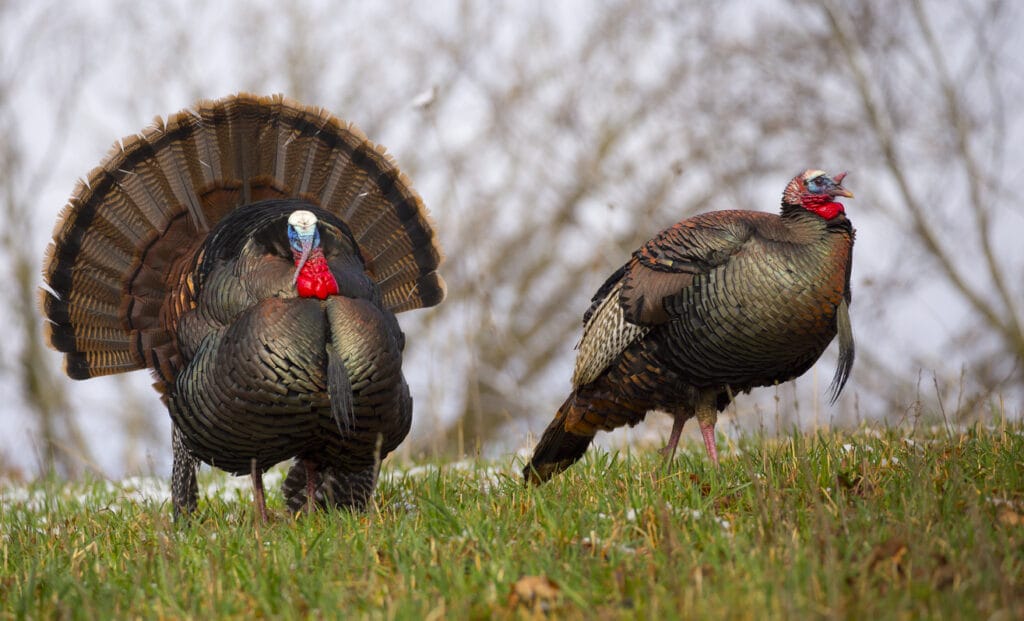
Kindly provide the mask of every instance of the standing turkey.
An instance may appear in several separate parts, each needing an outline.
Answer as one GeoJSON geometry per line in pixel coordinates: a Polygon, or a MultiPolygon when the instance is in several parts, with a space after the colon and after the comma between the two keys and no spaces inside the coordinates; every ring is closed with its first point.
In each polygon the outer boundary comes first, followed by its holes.
{"type": "Polygon", "coordinates": [[[809,369],[839,332],[839,362],[831,387],[833,401],[839,396],[853,365],[854,347],[848,311],[854,230],[837,198],[854,196],[841,185],[845,172],[831,177],[819,170],[808,170],[792,179],[783,193],[781,215],[737,210],[711,212],[680,221],[648,241],[600,287],[585,315],[572,382],[573,389],[544,433],[523,473],[527,481],[540,484],[580,459],[597,433],[640,422],[650,410],[665,410],[675,418],[670,438],[662,452],[673,455],[684,423],[696,416],[710,460],[718,465],[714,433],[717,416],[737,393],[794,379],[809,369]]]}
{"type": "Polygon", "coordinates": [[[183,110],[116,144],[111,154],[79,184],[57,223],[45,264],[42,303],[50,345],[65,354],[66,373],[75,380],[149,367],[172,420],[172,498],[176,516],[196,509],[198,460],[235,474],[252,474],[257,515],[266,519],[262,473],[276,463],[296,457],[282,487],[287,504],[293,512],[315,504],[363,508],[373,492],[381,459],[401,444],[411,425],[412,403],[401,367],[404,338],[394,313],[441,303],[446,290],[437,270],[441,257],[425,208],[391,158],[356,129],[323,111],[282,98],[240,94],[183,110]]]}

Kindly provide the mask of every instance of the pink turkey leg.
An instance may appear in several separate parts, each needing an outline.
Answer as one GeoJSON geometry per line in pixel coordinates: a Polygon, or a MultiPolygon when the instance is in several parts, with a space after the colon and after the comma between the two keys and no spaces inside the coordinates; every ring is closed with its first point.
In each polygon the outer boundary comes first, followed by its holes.
{"type": "Polygon", "coordinates": [[[714,409],[709,410],[701,409],[698,413],[697,417],[707,453],[712,463],[717,467],[719,464],[716,445],[715,430],[715,425],[717,421],[717,414],[714,409]]]}
{"type": "Polygon", "coordinates": [[[673,425],[668,443],[659,452],[671,461],[674,457],[681,434],[682,429],[685,423],[692,415],[691,412],[675,411],[673,425]]]}

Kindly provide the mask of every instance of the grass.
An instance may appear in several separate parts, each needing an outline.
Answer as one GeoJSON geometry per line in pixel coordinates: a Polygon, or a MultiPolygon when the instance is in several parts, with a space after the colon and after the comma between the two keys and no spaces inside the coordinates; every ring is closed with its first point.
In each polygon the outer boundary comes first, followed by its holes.
{"type": "Polygon", "coordinates": [[[901,430],[830,432],[770,440],[742,438],[714,471],[698,447],[688,447],[669,468],[652,449],[626,455],[595,452],[547,485],[534,490],[521,486],[517,463],[456,463],[401,469],[387,465],[374,510],[364,514],[325,512],[295,518],[286,514],[277,492],[271,494],[272,521],[255,526],[246,482],[210,473],[199,516],[187,527],[173,525],[164,489],[142,478],[121,483],[40,481],[24,489],[0,486],[0,618],[409,618],[514,618],[542,614],[557,618],[968,618],[1011,619],[1024,617],[1024,426],[908,434],[901,430]]]}

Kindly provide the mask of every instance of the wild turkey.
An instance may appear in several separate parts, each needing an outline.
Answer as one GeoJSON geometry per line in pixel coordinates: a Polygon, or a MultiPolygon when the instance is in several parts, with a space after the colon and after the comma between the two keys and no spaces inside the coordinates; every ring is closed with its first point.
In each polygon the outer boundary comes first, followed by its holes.
{"type": "Polygon", "coordinates": [[[276,463],[296,457],[283,486],[288,507],[295,511],[313,503],[362,508],[373,492],[380,460],[400,444],[411,425],[412,401],[400,367],[405,340],[395,317],[396,312],[439,304],[446,291],[437,270],[441,257],[425,207],[390,157],[355,128],[320,110],[282,98],[240,94],[183,110],[116,144],[111,154],[79,184],[57,222],[45,264],[42,303],[51,346],[65,354],[66,373],[76,380],[149,367],[172,420],[172,497],[176,516],[195,509],[197,459],[236,474],[252,474],[257,511],[265,519],[262,472],[276,463]]]}
{"type": "Polygon", "coordinates": [[[648,241],[600,287],[587,310],[572,381],[573,389],[544,433],[523,473],[528,482],[541,483],[581,458],[597,431],[638,424],[650,410],[667,410],[675,419],[665,454],[673,455],[685,421],[697,417],[710,460],[718,465],[714,429],[718,414],[738,393],[792,379],[806,372],[839,332],[839,363],[831,387],[833,401],[839,396],[853,365],[854,347],[848,311],[854,230],[836,196],[854,196],[841,185],[845,172],[830,178],[822,171],[808,170],[792,179],[783,193],[781,215],[740,210],[711,212],[680,221],[648,241]]]}

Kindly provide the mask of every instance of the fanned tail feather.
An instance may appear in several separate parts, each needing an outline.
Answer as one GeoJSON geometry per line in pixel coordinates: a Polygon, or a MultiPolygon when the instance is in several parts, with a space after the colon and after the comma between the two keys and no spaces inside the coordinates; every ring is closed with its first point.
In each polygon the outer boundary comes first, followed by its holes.
{"type": "Polygon", "coordinates": [[[382,148],[371,143],[361,131],[320,108],[303,106],[280,95],[265,97],[241,94],[214,101],[202,101],[116,143],[107,158],[78,185],[58,220],[43,271],[48,288],[41,291],[41,308],[48,320],[47,334],[52,347],[66,353],[66,367],[71,377],[84,378],[150,367],[158,370],[158,388],[174,376],[177,356],[173,329],[179,315],[189,309],[193,293],[186,267],[208,231],[230,212],[243,205],[268,198],[302,198],[344,219],[352,232],[371,276],[380,286],[384,305],[394,312],[435,305],[443,299],[446,287],[437,270],[442,258],[426,208],[408,180],[382,148]]]}

